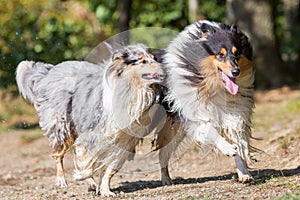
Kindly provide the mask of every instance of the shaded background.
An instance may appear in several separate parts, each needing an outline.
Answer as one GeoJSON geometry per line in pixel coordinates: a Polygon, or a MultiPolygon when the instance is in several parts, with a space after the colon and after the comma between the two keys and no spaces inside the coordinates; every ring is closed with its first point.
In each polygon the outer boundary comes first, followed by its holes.
{"type": "Polygon", "coordinates": [[[254,47],[255,65],[257,71],[256,88],[274,88],[286,85],[299,87],[300,73],[299,61],[300,41],[300,7],[299,0],[253,0],[249,1],[237,0],[178,0],[174,1],[168,0],[151,0],[147,1],[129,0],[89,0],[75,1],[43,0],[39,1],[33,0],[15,0],[7,1],[1,0],[0,9],[0,87],[5,88],[15,85],[14,78],[15,68],[20,61],[25,59],[49,62],[54,64],[63,60],[84,59],[91,50],[100,42],[109,37],[122,31],[134,28],[152,26],[169,28],[180,31],[187,25],[199,19],[205,19],[237,24],[249,37],[254,47]]]}

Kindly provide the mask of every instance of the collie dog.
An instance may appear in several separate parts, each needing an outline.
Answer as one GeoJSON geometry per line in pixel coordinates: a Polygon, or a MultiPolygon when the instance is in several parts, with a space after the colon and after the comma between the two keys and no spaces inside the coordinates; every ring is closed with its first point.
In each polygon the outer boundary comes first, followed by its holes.
{"type": "MultiPolygon", "coordinates": [[[[49,138],[50,145],[53,150],[53,157],[56,161],[57,175],[57,183],[62,186],[67,186],[64,174],[63,159],[65,153],[73,144],[75,155],[75,170],[74,179],[79,180],[87,179],[95,191],[105,196],[113,195],[109,186],[111,177],[117,172],[126,160],[132,158],[135,152],[135,147],[142,138],[151,132],[170,132],[169,128],[161,128],[172,124],[171,119],[163,120],[162,116],[158,116],[155,104],[162,101],[162,94],[164,90],[162,84],[165,78],[165,74],[160,64],[156,62],[145,46],[140,44],[126,46],[114,52],[110,59],[100,64],[94,64],[83,61],[66,61],[55,66],[41,62],[23,61],[18,65],[16,72],[16,79],[20,92],[27,100],[33,104],[38,114],[40,127],[45,131],[45,135],[49,138]],[[93,175],[98,171],[100,175],[99,183],[94,182],[93,175]]],[[[162,178],[163,184],[170,184],[171,180],[166,168],[162,165],[162,178]]],[[[164,140],[158,138],[156,147],[165,146],[164,140]]]]}
{"type": "Polygon", "coordinates": [[[204,145],[213,145],[225,155],[234,157],[235,159],[239,181],[245,183],[251,182],[253,179],[248,170],[248,164],[252,160],[249,152],[256,149],[248,144],[251,137],[251,124],[252,112],[254,105],[254,89],[253,85],[254,79],[254,71],[252,65],[252,48],[246,35],[242,32],[234,25],[229,25],[203,20],[205,21],[198,21],[188,26],[169,44],[164,53],[160,52],[158,56],[163,62],[167,70],[168,82],[167,86],[169,90],[166,100],[172,107],[172,112],[178,112],[181,119],[181,125],[188,136],[192,137],[195,141],[204,145]]]}

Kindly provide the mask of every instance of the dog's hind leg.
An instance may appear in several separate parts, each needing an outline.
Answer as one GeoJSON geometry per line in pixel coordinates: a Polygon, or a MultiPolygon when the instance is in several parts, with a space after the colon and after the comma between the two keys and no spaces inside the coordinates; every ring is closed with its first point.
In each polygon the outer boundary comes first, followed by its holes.
{"type": "Polygon", "coordinates": [[[54,132],[47,131],[46,134],[51,142],[55,144],[53,148],[54,152],[51,156],[55,159],[56,163],[57,177],[56,185],[63,187],[67,187],[67,183],[65,177],[64,167],[63,164],[63,160],[65,153],[69,150],[70,146],[74,143],[75,137],[74,133],[70,132],[70,129],[69,124],[66,123],[66,121],[62,120],[64,118],[58,118],[61,120],[58,124],[57,122],[55,126],[51,130],[54,128],[57,130],[54,132]]]}
{"type": "Polygon", "coordinates": [[[168,166],[170,158],[172,154],[176,150],[178,141],[175,140],[179,138],[175,138],[179,127],[179,124],[174,121],[173,121],[171,117],[168,117],[162,129],[158,134],[157,142],[156,147],[159,151],[159,159],[161,170],[161,177],[162,185],[171,185],[172,181],[169,174],[168,166]]]}
{"type": "Polygon", "coordinates": [[[162,185],[172,185],[172,181],[169,174],[168,165],[169,160],[172,152],[171,151],[171,150],[164,148],[163,148],[159,150],[159,160],[161,168],[161,177],[162,185]]]}
{"type": "Polygon", "coordinates": [[[236,155],[235,158],[235,162],[237,167],[237,171],[238,177],[239,182],[244,183],[249,183],[253,181],[254,180],[250,173],[249,172],[247,168],[246,164],[244,160],[240,155],[236,155]]]}
{"type": "Polygon", "coordinates": [[[97,189],[97,183],[95,181],[93,177],[89,177],[91,178],[86,179],[89,185],[88,190],[89,191],[96,191],[97,189]]]}
{"type": "Polygon", "coordinates": [[[64,153],[59,153],[61,154],[53,155],[51,156],[55,159],[56,163],[56,171],[57,169],[56,177],[57,175],[56,181],[56,185],[63,187],[67,187],[67,183],[65,177],[64,169],[63,164],[64,153]]]}
{"type": "Polygon", "coordinates": [[[169,174],[168,165],[164,167],[161,167],[161,177],[162,185],[172,185],[172,181],[169,174]]]}
{"type": "Polygon", "coordinates": [[[69,149],[70,145],[73,144],[73,138],[70,138],[66,141],[65,141],[60,150],[55,150],[54,149],[55,153],[51,155],[56,161],[57,178],[56,185],[63,187],[67,187],[67,183],[65,178],[65,174],[63,164],[63,159],[65,154],[69,149]]]}

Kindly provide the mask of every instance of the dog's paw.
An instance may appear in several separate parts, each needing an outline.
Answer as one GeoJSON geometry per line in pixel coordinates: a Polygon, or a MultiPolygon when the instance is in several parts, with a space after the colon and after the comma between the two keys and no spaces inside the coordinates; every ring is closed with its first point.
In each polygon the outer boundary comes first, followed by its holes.
{"type": "Polygon", "coordinates": [[[162,179],[161,177],[162,184],[163,186],[168,185],[172,185],[173,183],[170,177],[165,175],[166,174],[162,174],[162,179]]]}
{"type": "Polygon", "coordinates": [[[238,146],[234,144],[230,144],[228,143],[225,145],[220,149],[221,151],[224,155],[233,157],[237,155],[238,146]]]}
{"type": "Polygon", "coordinates": [[[235,144],[231,144],[226,141],[223,137],[219,137],[218,141],[217,139],[215,144],[216,146],[224,155],[228,156],[232,156],[232,157],[237,155],[238,151],[238,146],[235,144]]]}
{"type": "Polygon", "coordinates": [[[97,190],[97,184],[93,178],[91,177],[92,178],[88,178],[87,181],[89,183],[88,192],[96,192],[97,190]]]}
{"type": "Polygon", "coordinates": [[[64,176],[58,176],[56,179],[56,185],[63,188],[66,187],[67,187],[67,183],[64,176]]]}
{"type": "Polygon", "coordinates": [[[96,192],[96,187],[94,185],[90,185],[88,188],[88,192],[96,192]]]}
{"type": "Polygon", "coordinates": [[[109,187],[103,186],[97,186],[96,190],[96,194],[100,195],[99,194],[104,197],[113,197],[117,195],[113,192],[111,191],[110,191],[109,187]]]}
{"type": "Polygon", "coordinates": [[[100,191],[101,196],[106,197],[113,197],[117,195],[113,192],[112,193],[109,189],[108,191],[104,190],[105,191],[100,191]]]}
{"type": "Polygon", "coordinates": [[[247,184],[245,183],[251,183],[254,179],[251,175],[245,174],[241,175],[239,175],[238,181],[241,183],[247,184]]]}

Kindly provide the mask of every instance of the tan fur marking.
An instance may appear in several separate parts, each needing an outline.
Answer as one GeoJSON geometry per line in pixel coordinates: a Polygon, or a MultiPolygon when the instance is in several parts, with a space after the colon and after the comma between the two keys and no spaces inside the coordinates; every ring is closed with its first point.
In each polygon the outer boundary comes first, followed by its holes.
{"type": "Polygon", "coordinates": [[[201,71],[201,73],[205,78],[202,82],[198,87],[198,97],[199,101],[203,101],[205,102],[209,101],[211,97],[215,95],[215,93],[219,90],[216,88],[221,88],[222,82],[218,74],[218,69],[216,63],[217,62],[218,62],[215,56],[209,56],[201,61],[199,64],[201,71]],[[205,99],[202,98],[206,97],[205,98],[205,99]]]}
{"type": "Polygon", "coordinates": [[[216,66],[220,69],[225,73],[228,74],[233,68],[230,63],[228,59],[226,62],[219,61],[217,60],[214,61],[215,66],[216,66]]]}
{"type": "Polygon", "coordinates": [[[121,58],[123,54],[120,52],[114,54],[112,59],[115,61],[116,60],[117,60],[121,58]]]}
{"type": "Polygon", "coordinates": [[[232,51],[233,54],[235,54],[237,50],[237,48],[236,47],[232,47],[231,51],[232,51]]]}
{"type": "Polygon", "coordinates": [[[226,55],[227,54],[227,50],[225,48],[221,48],[220,52],[218,53],[221,54],[226,55]]]}
{"type": "Polygon", "coordinates": [[[143,55],[139,58],[141,62],[147,59],[148,58],[144,55],[143,55]]]}

